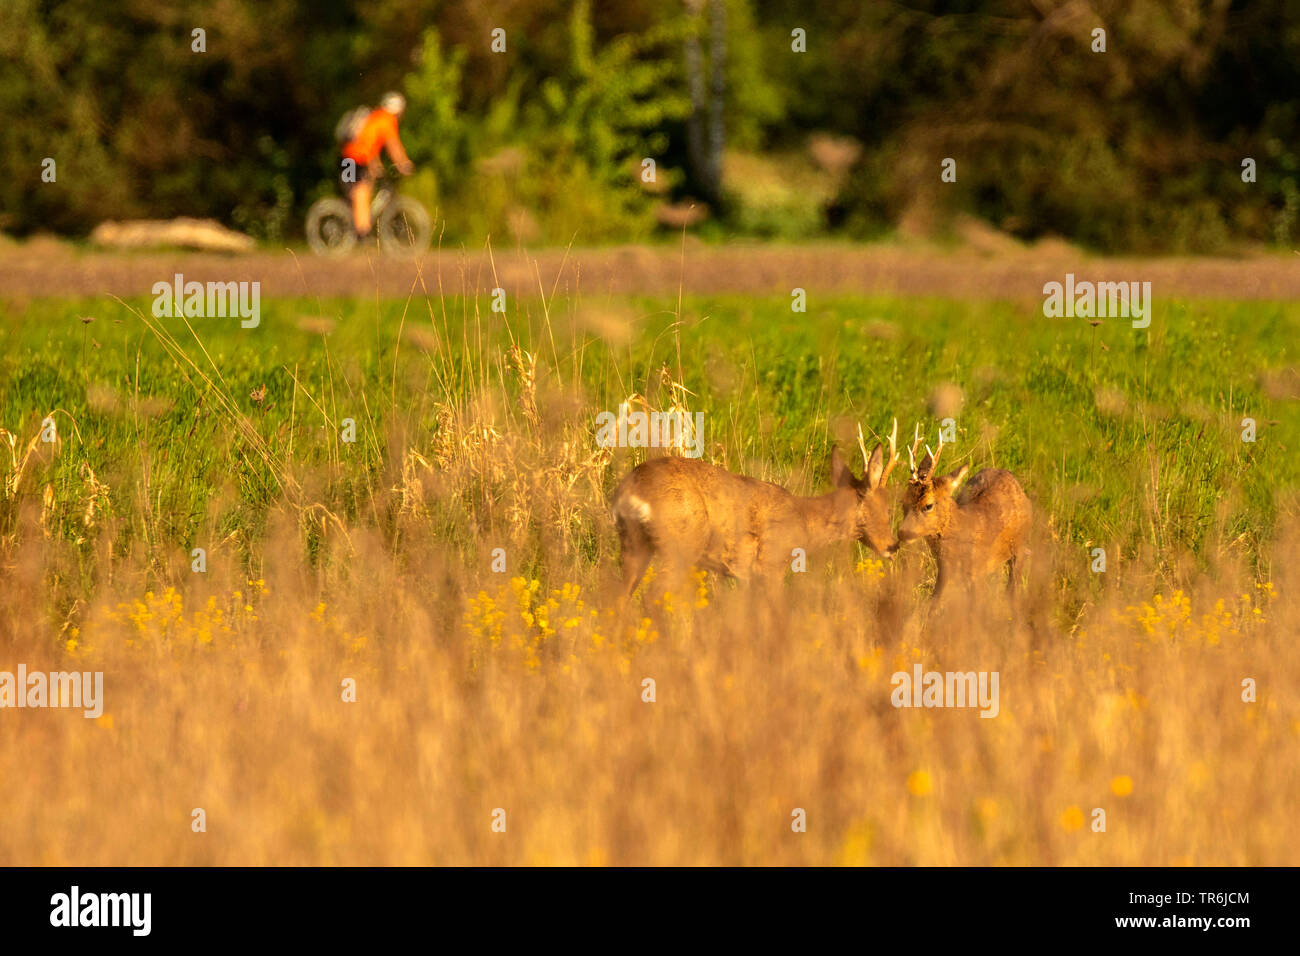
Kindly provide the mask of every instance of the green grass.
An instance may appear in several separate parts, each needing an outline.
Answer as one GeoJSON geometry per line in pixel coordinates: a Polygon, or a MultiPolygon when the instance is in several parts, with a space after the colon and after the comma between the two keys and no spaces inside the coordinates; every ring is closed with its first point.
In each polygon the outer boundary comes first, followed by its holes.
{"type": "MultiPolygon", "coordinates": [[[[0,427],[16,435],[17,458],[53,410],[62,442],[58,455],[39,450],[16,495],[0,498],[0,535],[13,537],[24,502],[39,506],[47,483],[54,489],[53,532],[83,547],[82,585],[92,586],[94,537],[82,517],[92,486],[83,463],[108,487],[118,554],[191,547],[202,531],[255,547],[280,496],[282,469],[323,476],[311,495],[350,523],[384,524],[375,497],[392,484],[407,448],[426,449],[437,434],[439,404],[469,410],[495,398],[499,427],[522,427],[516,377],[504,355],[513,338],[536,355],[543,427],[579,426],[634,392],[661,399],[660,368],[690,389],[689,407],[706,413],[707,457],[733,468],[817,492],[833,437],[851,443],[850,418],[881,433],[897,415],[902,439],[921,420],[933,445],[938,427],[925,402],[936,382],[955,382],[966,392],[954,446],[944,459],[1008,468],[1020,477],[1050,534],[1064,543],[1151,554],[1159,563],[1228,547],[1258,560],[1282,510],[1295,509],[1297,422],[1293,399],[1266,395],[1261,374],[1296,365],[1300,304],[1205,302],[1159,304],[1147,331],[1109,320],[1095,330],[1082,320],[1047,319],[1029,305],[873,298],[830,299],[809,314],[791,314],[787,298],[687,298],[675,331],[676,301],[550,302],[548,324],[541,299],[515,303],[504,318],[490,312],[488,300],[264,300],[260,328],[243,330],[235,319],[193,319],[212,366],[180,319],[161,321],[212,382],[170,355],[137,315],[115,300],[0,305],[0,427]],[[614,345],[588,332],[588,310],[626,317],[633,334],[614,345]],[[298,327],[303,316],[337,322],[328,336],[298,327]],[[1256,443],[1242,442],[1240,421],[1247,414],[1259,423],[1256,443]],[[356,420],[357,443],[339,441],[339,422],[356,420]],[[216,528],[204,528],[213,500],[220,502],[216,528]],[[546,412],[551,394],[566,396],[562,411],[546,412]],[[268,393],[259,407],[248,394],[265,383],[268,393]],[[244,415],[252,428],[241,427],[222,396],[244,415]]],[[[149,300],[130,303],[148,317],[149,300]]]]}

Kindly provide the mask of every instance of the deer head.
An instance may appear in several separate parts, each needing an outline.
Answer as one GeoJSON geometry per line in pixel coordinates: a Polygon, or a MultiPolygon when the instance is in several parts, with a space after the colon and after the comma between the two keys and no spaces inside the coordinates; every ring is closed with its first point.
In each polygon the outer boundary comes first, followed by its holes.
{"type": "Polygon", "coordinates": [[[863,478],[856,478],[836,448],[831,455],[831,476],[834,487],[846,493],[851,490],[856,497],[853,513],[854,536],[882,556],[891,559],[898,546],[898,541],[892,530],[891,510],[886,488],[889,477],[899,462],[896,445],[897,423],[895,418],[889,441],[887,461],[882,444],[878,443],[873,453],[868,455],[862,429],[858,427],[858,440],[864,463],[863,478]]]}
{"type": "Polygon", "coordinates": [[[914,441],[909,451],[911,476],[903,497],[904,519],[898,531],[899,541],[921,538],[943,537],[948,530],[957,507],[954,496],[958,488],[969,472],[969,465],[964,465],[947,475],[935,476],[937,462],[944,446],[941,435],[936,451],[925,446],[926,454],[918,467],[914,456],[923,443],[918,424],[914,433],[914,441]]]}

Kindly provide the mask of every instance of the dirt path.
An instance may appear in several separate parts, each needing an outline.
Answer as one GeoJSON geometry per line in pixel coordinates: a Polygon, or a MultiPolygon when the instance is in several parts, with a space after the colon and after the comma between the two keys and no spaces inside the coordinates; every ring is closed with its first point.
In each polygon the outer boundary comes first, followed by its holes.
{"type": "MultiPolygon", "coordinates": [[[[1263,299],[1300,299],[1300,255],[1241,258],[1105,258],[1084,256],[1065,249],[1028,250],[995,256],[892,247],[837,244],[790,246],[746,245],[714,246],[688,242],[684,254],[679,246],[630,246],[580,250],[546,249],[535,252],[512,250],[430,252],[422,262],[424,284],[436,296],[439,274],[447,294],[502,286],[512,294],[580,292],[588,303],[621,294],[676,295],[680,284],[687,294],[739,293],[788,296],[795,286],[816,293],[885,293],[950,297],[1042,300],[1042,285],[1073,271],[1079,279],[1149,281],[1156,297],[1263,299]]],[[[12,300],[49,296],[148,295],[153,284],[180,272],[188,282],[260,280],[262,296],[407,295],[421,276],[414,263],[358,254],[339,260],[320,259],[307,252],[263,251],[239,256],[183,252],[97,253],[46,239],[0,246],[0,296],[12,300]]]]}

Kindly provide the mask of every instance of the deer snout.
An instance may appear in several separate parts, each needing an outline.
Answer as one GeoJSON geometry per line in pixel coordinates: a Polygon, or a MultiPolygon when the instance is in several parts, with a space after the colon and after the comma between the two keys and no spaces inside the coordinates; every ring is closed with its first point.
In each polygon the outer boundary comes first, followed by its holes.
{"type": "Polygon", "coordinates": [[[913,529],[905,524],[899,528],[898,535],[899,546],[907,542],[918,539],[921,536],[913,529]]]}
{"type": "Polygon", "coordinates": [[[892,560],[894,553],[899,549],[899,541],[896,539],[881,539],[868,536],[864,536],[862,542],[872,549],[882,558],[888,560],[892,560]]]}

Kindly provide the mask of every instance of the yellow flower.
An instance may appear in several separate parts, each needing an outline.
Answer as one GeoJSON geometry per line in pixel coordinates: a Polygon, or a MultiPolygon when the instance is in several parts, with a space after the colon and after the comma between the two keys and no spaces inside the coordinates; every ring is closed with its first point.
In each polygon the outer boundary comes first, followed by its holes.
{"type": "Polygon", "coordinates": [[[933,789],[933,782],[930,774],[922,770],[913,771],[907,778],[906,785],[908,792],[917,797],[925,797],[931,794],[933,789]]]}
{"type": "Polygon", "coordinates": [[[865,866],[869,864],[874,835],[873,826],[866,820],[853,823],[847,832],[834,860],[836,865],[845,866],[865,866]]]}
{"type": "Polygon", "coordinates": [[[1077,831],[1083,827],[1085,821],[1083,811],[1077,806],[1071,806],[1063,811],[1059,819],[1060,825],[1067,831],[1077,831]]]}
{"type": "Polygon", "coordinates": [[[869,579],[881,579],[885,577],[884,561],[867,558],[857,562],[855,569],[855,573],[862,574],[869,579]]]}
{"type": "Polygon", "coordinates": [[[698,610],[709,606],[708,570],[697,569],[694,573],[696,580],[696,597],[695,606],[698,610]]]}
{"type": "Polygon", "coordinates": [[[874,647],[869,654],[860,655],[856,662],[859,669],[868,671],[871,677],[877,677],[880,673],[882,669],[882,660],[884,651],[882,647],[874,647]]]}
{"type": "Polygon", "coordinates": [[[1112,791],[1116,796],[1123,797],[1129,796],[1133,791],[1133,780],[1127,775],[1121,775],[1113,778],[1110,785],[1112,791]]]}

